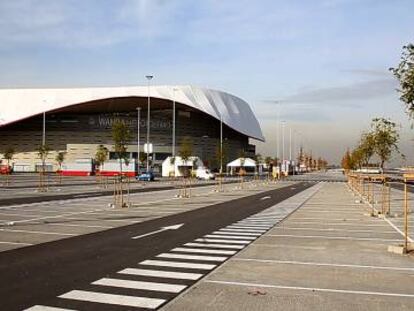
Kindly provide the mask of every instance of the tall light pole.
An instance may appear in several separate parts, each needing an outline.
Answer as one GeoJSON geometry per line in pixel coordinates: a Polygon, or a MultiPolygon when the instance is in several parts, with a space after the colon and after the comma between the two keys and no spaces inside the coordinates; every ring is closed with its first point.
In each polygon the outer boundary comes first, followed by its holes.
{"type": "Polygon", "coordinates": [[[175,156],[176,138],[176,102],[175,97],[177,89],[178,90],[177,88],[173,88],[173,123],[172,140],[172,156],[175,160],[175,156]]]}
{"type": "Polygon", "coordinates": [[[292,159],[292,129],[293,128],[289,127],[289,160],[291,163],[292,159]]]}
{"type": "Polygon", "coordinates": [[[46,140],[46,114],[47,113],[43,112],[43,124],[42,139],[42,146],[45,146],[46,140]]]}
{"type": "Polygon", "coordinates": [[[220,114],[220,175],[222,175],[223,167],[223,122],[221,112],[220,114]]]}
{"type": "Polygon", "coordinates": [[[147,112],[147,147],[146,154],[147,152],[146,163],[146,170],[148,173],[149,169],[149,160],[150,148],[149,144],[150,136],[150,81],[152,80],[153,76],[151,75],[146,75],[146,78],[148,82],[148,93],[147,112]]]}
{"type": "Polygon", "coordinates": [[[140,107],[135,108],[137,109],[137,155],[138,171],[138,175],[140,171],[140,117],[141,107],[140,107]]]}
{"type": "Polygon", "coordinates": [[[277,162],[280,162],[280,140],[279,142],[280,134],[280,126],[279,122],[280,114],[280,106],[278,101],[276,101],[277,108],[276,123],[276,138],[277,152],[276,156],[277,158],[277,162]]]}
{"type": "Polygon", "coordinates": [[[285,121],[282,121],[282,163],[285,159],[285,136],[284,138],[285,134],[284,136],[285,121]]]}

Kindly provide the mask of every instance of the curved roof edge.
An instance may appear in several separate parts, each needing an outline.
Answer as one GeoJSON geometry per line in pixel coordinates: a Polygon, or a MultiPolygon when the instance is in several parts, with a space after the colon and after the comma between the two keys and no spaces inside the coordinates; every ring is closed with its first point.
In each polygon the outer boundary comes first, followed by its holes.
{"type": "MultiPolygon", "coordinates": [[[[82,103],[110,98],[129,97],[148,97],[148,86],[130,86],[128,87],[103,87],[81,88],[61,88],[39,89],[0,89],[0,127],[33,116],[46,112],[82,103]]],[[[251,138],[263,141],[265,140],[261,129],[259,123],[247,102],[238,97],[222,91],[192,86],[150,86],[150,96],[156,98],[173,101],[189,106],[205,113],[219,120],[222,118],[224,124],[245,135],[251,138]]]]}

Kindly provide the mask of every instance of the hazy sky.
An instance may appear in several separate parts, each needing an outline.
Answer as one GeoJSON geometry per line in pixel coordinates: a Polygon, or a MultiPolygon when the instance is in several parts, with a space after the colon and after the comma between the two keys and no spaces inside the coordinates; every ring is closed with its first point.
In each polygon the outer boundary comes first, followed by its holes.
{"type": "Polygon", "coordinates": [[[414,163],[414,151],[412,139],[414,135],[395,90],[397,84],[387,69],[398,63],[402,45],[414,41],[414,0],[255,0],[75,0],[71,1],[41,0],[2,0],[0,4],[0,87],[110,86],[144,84],[146,74],[153,74],[155,84],[191,84],[224,90],[241,97],[250,103],[262,126],[267,142],[258,146],[260,153],[274,155],[276,151],[276,131],[277,107],[274,101],[280,101],[280,119],[286,121],[286,134],[292,126],[297,141],[302,140],[306,148],[333,161],[337,161],[346,148],[355,144],[362,130],[366,129],[374,116],[387,116],[403,125],[401,149],[408,155],[408,162],[414,163]]]}

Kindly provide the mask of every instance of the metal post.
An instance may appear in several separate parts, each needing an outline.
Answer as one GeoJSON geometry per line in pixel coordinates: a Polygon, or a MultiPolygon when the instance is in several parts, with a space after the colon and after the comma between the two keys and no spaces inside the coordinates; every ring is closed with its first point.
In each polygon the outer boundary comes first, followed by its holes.
{"type": "Polygon", "coordinates": [[[174,159],[175,157],[176,135],[176,106],[175,93],[177,90],[175,87],[173,90],[173,121],[172,146],[172,155],[174,159]]]}
{"type": "Polygon", "coordinates": [[[404,236],[405,234],[404,241],[404,245],[405,251],[408,251],[408,193],[407,184],[407,180],[405,177],[404,182],[404,236]]]}
{"type": "Polygon", "coordinates": [[[220,176],[222,175],[223,165],[223,125],[222,116],[220,113],[220,176]]]}
{"type": "Polygon", "coordinates": [[[292,159],[292,130],[290,126],[289,128],[289,160],[291,163],[292,159]]]}
{"type": "Polygon", "coordinates": [[[46,138],[46,114],[47,113],[43,112],[43,125],[42,140],[42,146],[45,146],[46,138]]]}
{"type": "Polygon", "coordinates": [[[140,114],[141,108],[139,107],[137,107],[137,155],[138,171],[138,175],[140,172],[140,114]]]}
{"type": "Polygon", "coordinates": [[[282,121],[282,162],[284,161],[285,157],[285,140],[284,133],[285,121],[282,121]]]}
{"type": "Polygon", "coordinates": [[[146,163],[146,170],[148,173],[149,169],[149,154],[150,148],[149,150],[150,132],[150,82],[153,77],[152,75],[147,75],[146,77],[148,81],[148,92],[147,111],[147,147],[146,154],[147,152],[146,163]]]}

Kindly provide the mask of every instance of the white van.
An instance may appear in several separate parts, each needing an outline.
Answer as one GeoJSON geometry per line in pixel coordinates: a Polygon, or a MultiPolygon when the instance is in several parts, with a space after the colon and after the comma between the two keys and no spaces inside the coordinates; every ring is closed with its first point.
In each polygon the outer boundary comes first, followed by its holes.
{"type": "Polygon", "coordinates": [[[215,175],[209,170],[205,168],[201,167],[196,170],[196,177],[197,179],[208,180],[213,180],[215,179],[215,175]]]}

